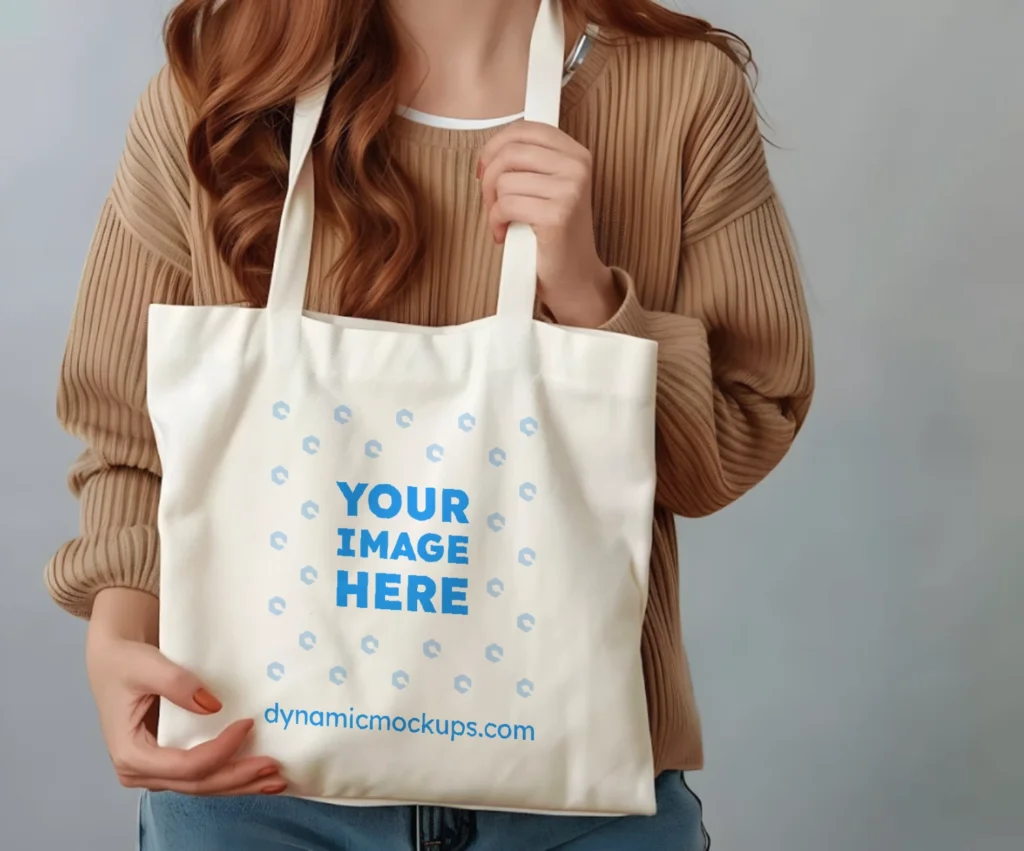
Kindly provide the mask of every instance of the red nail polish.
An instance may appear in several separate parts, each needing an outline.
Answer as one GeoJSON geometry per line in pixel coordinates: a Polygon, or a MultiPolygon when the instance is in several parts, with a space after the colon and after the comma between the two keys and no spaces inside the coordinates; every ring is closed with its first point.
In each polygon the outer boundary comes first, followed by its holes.
{"type": "Polygon", "coordinates": [[[281,793],[287,788],[287,784],[282,783],[265,786],[261,790],[261,794],[270,795],[276,795],[281,793]]]}
{"type": "Polygon", "coordinates": [[[262,778],[271,776],[278,773],[279,768],[275,766],[268,766],[260,771],[257,775],[258,778],[262,778]]]}
{"type": "Polygon", "coordinates": [[[211,694],[204,688],[200,688],[193,696],[193,701],[203,710],[210,713],[217,713],[222,709],[222,705],[220,701],[211,694]]]}

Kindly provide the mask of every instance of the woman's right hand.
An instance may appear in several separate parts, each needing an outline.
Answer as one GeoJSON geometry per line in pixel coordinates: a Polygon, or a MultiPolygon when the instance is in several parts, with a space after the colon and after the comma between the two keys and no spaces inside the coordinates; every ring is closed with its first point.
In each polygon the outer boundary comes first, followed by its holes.
{"type": "Polygon", "coordinates": [[[167,659],[157,648],[158,600],[145,592],[118,588],[102,590],[96,597],[87,637],[87,669],[105,740],[120,782],[126,787],[200,795],[280,794],[287,787],[277,763],[266,757],[236,757],[255,722],[249,718],[228,725],[217,737],[187,750],[158,747],[156,739],[156,718],[160,696],[196,714],[210,715],[220,711],[221,704],[194,675],[167,659]]]}

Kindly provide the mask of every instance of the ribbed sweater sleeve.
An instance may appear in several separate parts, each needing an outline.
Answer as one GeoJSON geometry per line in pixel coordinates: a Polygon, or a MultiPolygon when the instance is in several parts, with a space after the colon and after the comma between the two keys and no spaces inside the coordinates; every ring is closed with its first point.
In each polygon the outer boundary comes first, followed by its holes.
{"type": "Polygon", "coordinates": [[[70,471],[69,486],[80,502],[80,535],[60,548],[47,565],[45,580],[54,601],[76,616],[89,617],[96,592],[108,587],[128,587],[158,593],[159,571],[156,523],[160,478],[159,460],[146,407],[146,335],[148,306],[153,303],[186,304],[191,302],[190,252],[186,233],[189,193],[184,141],[186,122],[173,95],[170,75],[165,70],[153,80],[135,109],[114,184],[104,204],[85,266],[61,370],[57,404],[59,421],[68,432],[82,440],[86,448],[70,471]]]}
{"type": "Polygon", "coordinates": [[[658,341],[659,365],[657,401],[658,503],[688,518],[707,515],[731,503],[766,477],[788,451],[809,410],[814,378],[810,330],[798,268],[784,214],[770,181],[751,91],[742,73],[718,51],[693,83],[702,87],[683,155],[683,235],[674,311],[647,310],[642,302],[643,287],[620,268],[615,270],[624,303],[605,328],[658,341]]]}

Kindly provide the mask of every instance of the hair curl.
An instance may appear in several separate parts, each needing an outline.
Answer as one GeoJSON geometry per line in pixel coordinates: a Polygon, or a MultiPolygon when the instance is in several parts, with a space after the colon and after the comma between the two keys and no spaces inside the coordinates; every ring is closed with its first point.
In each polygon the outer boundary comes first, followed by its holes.
{"type": "MultiPolygon", "coordinates": [[[[415,188],[389,153],[389,126],[399,100],[396,81],[399,63],[396,33],[383,0],[303,0],[299,2],[253,2],[249,0],[182,0],[168,16],[164,40],[172,73],[195,117],[188,141],[189,164],[210,199],[215,246],[253,304],[265,304],[287,182],[291,102],[334,56],[333,81],[314,153],[318,209],[339,228],[348,248],[329,274],[334,280],[366,282],[362,287],[338,287],[337,310],[344,315],[368,317],[376,315],[418,271],[424,254],[424,235],[417,225],[415,188]]],[[[627,35],[682,37],[714,43],[744,70],[753,66],[749,46],[741,39],[698,18],[674,13],[650,0],[562,0],[567,17],[627,35]]]]}

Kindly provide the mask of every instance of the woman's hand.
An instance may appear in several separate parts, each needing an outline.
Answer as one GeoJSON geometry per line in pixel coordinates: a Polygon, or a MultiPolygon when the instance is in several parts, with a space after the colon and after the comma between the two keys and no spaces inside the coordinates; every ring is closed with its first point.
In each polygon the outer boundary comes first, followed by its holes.
{"type": "Polygon", "coordinates": [[[155,732],[158,697],[165,697],[188,711],[206,715],[218,713],[222,706],[191,673],[167,660],[155,646],[159,602],[147,593],[125,589],[107,589],[97,595],[87,637],[87,671],[100,716],[101,727],[119,780],[126,787],[200,795],[278,794],[287,787],[274,760],[261,757],[234,759],[255,722],[243,719],[228,725],[218,737],[187,750],[158,747],[155,732]]]}
{"type": "Polygon", "coordinates": [[[541,299],[560,324],[597,328],[613,317],[621,302],[610,270],[598,257],[595,245],[591,193],[592,189],[591,158],[589,151],[559,129],[543,124],[519,120],[501,131],[482,149],[477,172],[495,241],[503,242],[510,222],[530,224],[538,237],[538,276],[541,299]]]}

